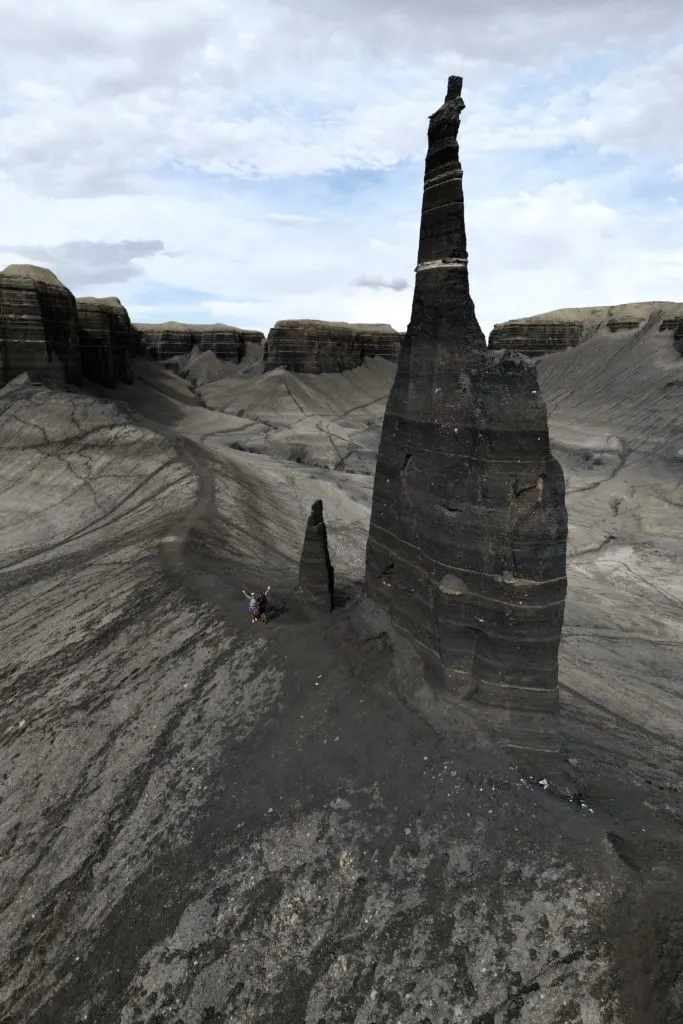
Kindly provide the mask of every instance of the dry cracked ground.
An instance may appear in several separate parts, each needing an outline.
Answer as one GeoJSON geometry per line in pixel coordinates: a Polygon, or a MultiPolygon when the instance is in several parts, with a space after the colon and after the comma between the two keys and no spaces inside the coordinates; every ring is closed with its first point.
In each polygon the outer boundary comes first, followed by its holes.
{"type": "Polygon", "coordinates": [[[437,702],[411,708],[394,685],[395,652],[387,624],[360,593],[376,446],[393,368],[379,359],[342,376],[297,377],[284,371],[185,375],[140,360],[135,385],[112,393],[54,391],[19,378],[0,391],[0,658],[0,1019],[11,1024],[252,1024],[679,1024],[683,1017],[683,713],[682,650],[683,360],[654,322],[635,335],[602,337],[540,362],[541,382],[550,409],[554,447],[567,473],[570,520],[570,588],[560,664],[568,755],[581,781],[581,799],[572,804],[442,724],[437,702]],[[318,620],[298,601],[294,587],[307,510],[318,496],[323,499],[342,607],[318,620]],[[272,584],[275,614],[266,627],[248,623],[242,586],[272,584]]]}

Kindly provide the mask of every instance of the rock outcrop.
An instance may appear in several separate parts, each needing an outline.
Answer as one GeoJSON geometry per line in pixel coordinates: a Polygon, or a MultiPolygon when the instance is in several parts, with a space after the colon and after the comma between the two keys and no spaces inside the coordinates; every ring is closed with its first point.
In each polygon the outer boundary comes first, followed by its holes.
{"type": "Polygon", "coordinates": [[[480,735],[491,734],[504,748],[554,755],[559,749],[558,651],[564,611],[567,522],[562,469],[550,452],[547,417],[533,362],[516,352],[488,352],[469,293],[461,168],[457,135],[463,105],[460,78],[451,76],[444,105],[430,118],[418,259],[412,314],[384,419],[375,479],[366,562],[366,592],[389,610],[395,628],[411,640],[422,655],[427,674],[448,703],[461,710],[480,735]]]}
{"type": "Polygon", "coordinates": [[[306,528],[306,532],[300,561],[299,578],[299,586],[311,606],[327,611],[332,611],[334,607],[334,572],[329,553],[326,527],[323,516],[323,504],[321,500],[315,500],[312,505],[306,528]]]}
{"type": "Polygon", "coordinates": [[[239,363],[245,355],[247,345],[262,344],[265,336],[260,332],[221,324],[187,324],[176,322],[166,322],[155,324],[134,324],[140,335],[141,351],[155,359],[164,360],[188,354],[195,346],[201,351],[211,350],[222,360],[239,363]]]}
{"type": "Polygon", "coordinates": [[[674,335],[674,346],[677,352],[683,357],[683,319],[678,324],[675,330],[674,335]]]}
{"type": "Polygon", "coordinates": [[[488,347],[493,350],[511,349],[519,351],[532,358],[553,352],[575,347],[582,339],[587,326],[579,321],[568,321],[554,322],[550,320],[542,322],[516,320],[494,325],[489,338],[488,347]]]}
{"type": "Polygon", "coordinates": [[[600,331],[606,330],[612,333],[637,330],[643,327],[654,314],[660,312],[664,318],[661,330],[669,323],[675,323],[683,313],[683,304],[671,302],[643,302],[599,307],[586,307],[559,309],[525,318],[521,318],[494,325],[489,337],[488,345],[491,350],[515,349],[533,358],[574,347],[586,341],[600,331]]]}
{"type": "Polygon", "coordinates": [[[100,298],[84,297],[76,299],[79,327],[79,339],[83,376],[106,387],[113,387],[120,382],[132,384],[131,358],[135,355],[138,336],[130,321],[127,311],[117,297],[100,298]]]}
{"type": "Polygon", "coordinates": [[[683,308],[679,315],[667,317],[663,320],[660,326],[660,331],[669,331],[673,332],[673,341],[675,349],[681,355],[683,355],[683,308]]]}
{"type": "Polygon", "coordinates": [[[81,372],[76,301],[73,295],[52,272],[44,268],[30,265],[10,265],[0,272],[0,380],[5,383],[27,371],[33,377],[59,384],[79,384],[81,379],[81,372]]]}
{"type": "Polygon", "coordinates": [[[352,327],[360,341],[362,359],[370,357],[381,357],[393,362],[398,360],[401,344],[406,332],[398,332],[391,326],[387,324],[351,324],[352,327]]]}
{"type": "Polygon", "coordinates": [[[359,366],[362,360],[361,340],[352,326],[344,322],[332,322],[316,320],[280,320],[269,330],[264,349],[264,373],[281,366],[294,373],[311,373],[315,374],[346,371],[359,366]]]}
{"type": "Polygon", "coordinates": [[[309,373],[313,374],[343,372],[360,366],[364,358],[379,356],[391,361],[397,361],[402,341],[405,335],[387,324],[368,324],[313,320],[282,320],[277,322],[268,334],[264,350],[264,373],[281,366],[294,373],[309,373]]]}
{"type": "Polygon", "coordinates": [[[238,363],[244,359],[248,346],[261,346],[265,339],[262,332],[233,327],[220,324],[212,325],[199,325],[195,327],[198,348],[202,352],[211,350],[220,360],[238,363]]]}

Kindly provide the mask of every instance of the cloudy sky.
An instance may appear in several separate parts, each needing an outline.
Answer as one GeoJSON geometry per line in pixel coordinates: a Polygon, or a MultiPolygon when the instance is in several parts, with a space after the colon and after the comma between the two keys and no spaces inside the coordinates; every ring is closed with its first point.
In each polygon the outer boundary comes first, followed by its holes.
{"type": "Polygon", "coordinates": [[[683,298],[683,4],[676,0],[291,0],[28,0],[0,0],[0,265],[26,261],[51,267],[77,295],[118,295],[137,321],[225,322],[267,330],[277,318],[298,317],[390,322],[402,330],[410,315],[428,114],[441,105],[449,73],[462,74],[466,106],[460,131],[473,297],[485,332],[498,321],[564,306],[683,298]]]}

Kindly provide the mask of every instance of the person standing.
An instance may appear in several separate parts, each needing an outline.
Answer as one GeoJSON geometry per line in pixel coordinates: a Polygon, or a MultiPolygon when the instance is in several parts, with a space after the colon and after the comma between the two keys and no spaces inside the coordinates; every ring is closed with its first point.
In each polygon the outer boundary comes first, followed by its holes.
{"type": "Polygon", "coordinates": [[[267,623],[268,607],[268,601],[267,599],[271,589],[269,585],[265,591],[260,593],[258,597],[258,610],[260,621],[264,623],[267,623]]]}
{"type": "Polygon", "coordinates": [[[248,608],[252,623],[258,622],[259,616],[259,599],[254,592],[248,592],[243,589],[243,593],[250,603],[248,608]]]}

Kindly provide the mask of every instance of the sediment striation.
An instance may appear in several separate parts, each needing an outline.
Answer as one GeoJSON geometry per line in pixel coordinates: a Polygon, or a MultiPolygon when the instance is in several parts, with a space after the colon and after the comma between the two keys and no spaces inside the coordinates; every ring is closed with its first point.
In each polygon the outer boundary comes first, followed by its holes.
{"type": "Polygon", "coordinates": [[[280,367],[295,373],[309,373],[313,374],[343,372],[360,366],[365,358],[380,356],[393,362],[397,361],[402,340],[406,336],[387,324],[355,324],[343,322],[312,320],[282,320],[277,322],[268,334],[264,350],[264,372],[280,367]]]}
{"type": "Polygon", "coordinates": [[[269,330],[264,349],[264,373],[281,366],[294,373],[314,373],[342,372],[360,366],[362,359],[361,340],[349,323],[314,320],[280,320],[269,330]]]}
{"type": "Polygon", "coordinates": [[[389,610],[395,628],[411,640],[422,655],[427,674],[452,706],[507,749],[555,754],[560,748],[557,660],[565,603],[567,522],[562,469],[550,452],[547,417],[533,362],[516,352],[488,352],[469,292],[462,181],[457,135],[462,108],[460,77],[450,77],[445,103],[430,119],[416,281],[411,318],[385,415],[378,456],[366,557],[366,592],[389,610]]]}
{"type": "Polygon", "coordinates": [[[120,382],[129,384],[133,382],[131,359],[136,353],[138,335],[131,323],[126,309],[116,297],[97,298],[83,297],[76,300],[79,328],[79,340],[83,376],[106,387],[114,387],[120,382]]]}
{"type": "Polygon", "coordinates": [[[218,358],[226,361],[238,363],[244,358],[248,345],[264,343],[264,335],[260,332],[222,324],[188,324],[173,321],[155,324],[134,324],[140,335],[141,350],[153,358],[163,360],[187,354],[195,347],[202,351],[212,350],[218,358]]]}
{"type": "Polygon", "coordinates": [[[491,350],[499,350],[510,349],[519,351],[530,357],[534,357],[575,347],[582,339],[587,326],[579,321],[566,321],[554,322],[550,319],[544,322],[528,322],[517,320],[494,325],[490,335],[488,345],[491,350]]]}
{"type": "Polygon", "coordinates": [[[515,349],[532,358],[575,347],[599,333],[633,332],[644,327],[652,316],[659,313],[664,317],[661,329],[665,329],[668,324],[675,324],[683,315],[683,303],[653,301],[596,307],[563,308],[525,318],[521,318],[494,325],[489,337],[488,345],[491,350],[515,349]]]}
{"type": "Polygon", "coordinates": [[[3,384],[25,372],[30,373],[32,377],[60,385],[81,383],[81,368],[76,301],[73,295],[52,272],[42,267],[15,264],[7,267],[0,273],[0,379],[3,384]]]}
{"type": "Polygon", "coordinates": [[[320,499],[313,502],[307,524],[300,562],[299,577],[299,586],[311,606],[327,611],[332,611],[334,607],[334,572],[331,562],[328,548],[326,527],[323,516],[323,504],[320,499]]]}
{"type": "Polygon", "coordinates": [[[391,326],[387,324],[351,324],[352,327],[360,341],[362,359],[373,357],[381,357],[393,362],[398,360],[401,343],[406,334],[397,331],[391,326]]]}

